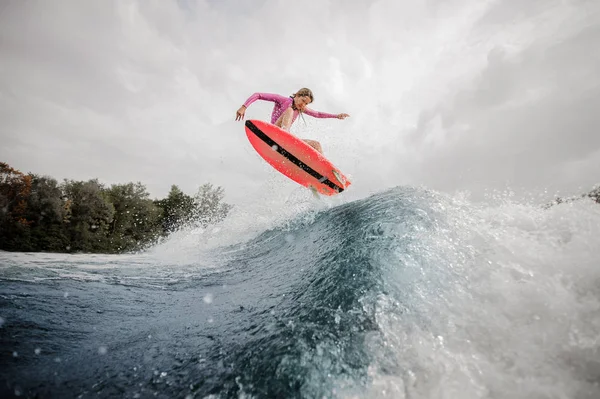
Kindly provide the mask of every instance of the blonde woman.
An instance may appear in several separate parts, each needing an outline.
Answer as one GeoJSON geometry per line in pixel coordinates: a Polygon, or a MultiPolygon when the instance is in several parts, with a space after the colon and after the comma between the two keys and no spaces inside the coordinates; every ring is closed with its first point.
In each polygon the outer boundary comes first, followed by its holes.
{"type": "MultiPolygon", "coordinates": [[[[304,114],[312,116],[316,118],[331,118],[344,119],[350,116],[346,113],[332,114],[311,110],[306,106],[314,101],[314,97],[311,90],[307,88],[302,88],[291,96],[287,97],[276,94],[264,93],[255,93],[247,99],[245,103],[236,111],[236,121],[244,120],[246,108],[257,100],[271,101],[275,103],[271,116],[271,123],[289,132],[291,126],[300,114],[304,114]]],[[[302,139],[309,145],[321,153],[322,149],[320,143],[314,140],[302,139]]]]}

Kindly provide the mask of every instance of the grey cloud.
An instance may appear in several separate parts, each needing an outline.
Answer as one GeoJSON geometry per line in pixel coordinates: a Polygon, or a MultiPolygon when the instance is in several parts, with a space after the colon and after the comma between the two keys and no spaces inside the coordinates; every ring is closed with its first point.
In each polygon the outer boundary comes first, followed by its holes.
{"type": "Polygon", "coordinates": [[[549,44],[544,41],[530,47],[516,56],[509,56],[499,49],[492,50],[489,54],[487,67],[471,85],[459,92],[449,100],[422,114],[419,126],[410,138],[419,142],[430,135],[438,119],[446,132],[443,144],[431,152],[421,166],[421,178],[443,189],[484,186],[497,188],[502,186],[566,188],[571,189],[600,182],[600,178],[595,171],[584,169],[562,181],[557,180],[557,174],[566,164],[592,156],[600,149],[600,136],[597,132],[600,124],[600,77],[600,49],[597,45],[600,41],[600,26],[591,25],[562,40],[549,44]]]}
{"type": "MultiPolygon", "coordinates": [[[[0,158],[19,169],[75,179],[98,177],[105,182],[142,181],[156,197],[165,194],[173,183],[190,192],[206,181],[225,186],[228,196],[244,202],[246,190],[258,187],[274,175],[249,146],[241,123],[233,121],[236,108],[255,90],[289,94],[303,85],[312,88],[316,95],[315,110],[352,113],[349,121],[321,120],[295,126],[297,134],[322,140],[331,159],[355,177],[355,193],[379,189],[388,184],[419,184],[449,190],[514,183],[530,187],[552,184],[563,188],[592,181],[599,140],[590,128],[597,125],[598,77],[598,6],[593,2],[472,2],[467,0],[412,2],[385,0],[360,2],[308,0],[300,4],[269,0],[257,2],[217,1],[118,1],[34,0],[4,2],[0,18],[0,137],[0,158]]],[[[247,111],[247,117],[266,119],[270,113],[270,104],[257,102],[247,111]]]]}

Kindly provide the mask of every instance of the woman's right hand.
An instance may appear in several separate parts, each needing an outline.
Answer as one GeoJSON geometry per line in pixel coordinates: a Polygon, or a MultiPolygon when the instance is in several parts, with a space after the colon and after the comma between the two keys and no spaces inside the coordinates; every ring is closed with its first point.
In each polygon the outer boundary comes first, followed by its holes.
{"type": "Polygon", "coordinates": [[[243,105],[237,110],[236,115],[236,121],[239,121],[244,119],[245,111],[246,111],[246,107],[243,105]]]}

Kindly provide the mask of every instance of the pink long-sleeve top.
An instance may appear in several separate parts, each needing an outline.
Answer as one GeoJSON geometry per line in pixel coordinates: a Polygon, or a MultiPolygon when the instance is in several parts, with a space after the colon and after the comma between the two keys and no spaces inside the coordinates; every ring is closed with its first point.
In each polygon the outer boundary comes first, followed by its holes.
{"type": "MultiPolygon", "coordinates": [[[[292,106],[293,101],[293,97],[287,97],[276,94],[264,93],[255,93],[249,97],[243,105],[247,108],[250,105],[257,100],[261,100],[270,101],[275,103],[271,116],[271,123],[275,124],[278,119],[286,109],[292,106]]],[[[337,118],[337,115],[316,111],[306,108],[303,113],[318,118],[337,118]]],[[[299,114],[299,110],[294,110],[292,123],[295,121],[299,114]]]]}

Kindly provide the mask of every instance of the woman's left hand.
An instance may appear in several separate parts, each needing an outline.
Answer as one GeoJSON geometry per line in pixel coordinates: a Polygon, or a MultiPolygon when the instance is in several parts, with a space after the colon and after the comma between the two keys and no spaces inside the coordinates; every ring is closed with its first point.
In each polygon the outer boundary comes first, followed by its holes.
{"type": "Polygon", "coordinates": [[[337,115],[338,120],[339,119],[343,119],[341,120],[345,119],[345,118],[350,116],[350,115],[345,113],[341,113],[337,115]]]}

